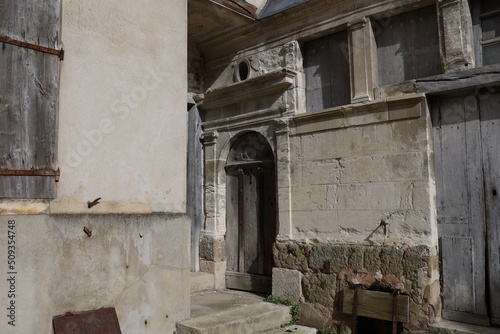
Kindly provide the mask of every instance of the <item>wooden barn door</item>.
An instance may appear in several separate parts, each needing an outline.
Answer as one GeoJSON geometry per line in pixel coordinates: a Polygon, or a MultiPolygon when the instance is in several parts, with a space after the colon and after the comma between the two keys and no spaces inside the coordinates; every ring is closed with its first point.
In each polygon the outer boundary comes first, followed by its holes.
{"type": "Polygon", "coordinates": [[[500,202],[497,192],[500,182],[500,94],[489,93],[478,98],[473,93],[460,96],[436,98],[432,104],[433,132],[434,141],[438,221],[442,267],[443,297],[443,317],[447,319],[486,325],[500,323],[500,202]]]}
{"type": "Polygon", "coordinates": [[[272,247],[277,234],[276,230],[275,181],[274,162],[271,149],[263,137],[255,133],[251,133],[240,138],[234,145],[226,166],[227,176],[227,193],[226,218],[227,222],[226,237],[227,264],[226,281],[226,287],[235,289],[267,293],[271,291],[272,255],[272,247]]]}

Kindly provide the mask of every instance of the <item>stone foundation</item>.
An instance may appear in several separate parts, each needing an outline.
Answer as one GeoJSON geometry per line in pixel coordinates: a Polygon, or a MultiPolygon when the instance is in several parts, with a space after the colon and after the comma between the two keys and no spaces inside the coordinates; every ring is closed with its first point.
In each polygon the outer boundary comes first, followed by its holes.
{"type": "Polygon", "coordinates": [[[410,247],[406,245],[392,245],[380,246],[316,243],[306,243],[290,241],[278,242],[274,246],[274,259],[276,267],[273,272],[273,294],[284,294],[280,289],[274,289],[274,286],[295,286],[300,283],[295,296],[290,296],[288,289],[285,297],[301,301],[301,322],[319,328],[334,327],[335,324],[349,323],[350,316],[340,313],[340,296],[337,292],[355,284],[364,289],[389,292],[398,291],[410,297],[410,322],[403,326],[409,330],[424,329],[440,315],[439,280],[439,265],[437,255],[427,246],[410,247]]]}

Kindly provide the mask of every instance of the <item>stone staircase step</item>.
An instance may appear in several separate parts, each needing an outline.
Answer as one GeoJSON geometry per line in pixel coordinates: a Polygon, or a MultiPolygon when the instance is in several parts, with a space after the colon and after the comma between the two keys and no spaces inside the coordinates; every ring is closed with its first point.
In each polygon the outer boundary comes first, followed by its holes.
{"type": "Polygon", "coordinates": [[[315,334],[317,333],[317,329],[309,327],[297,325],[291,325],[286,327],[272,330],[271,331],[261,332],[263,334],[278,334],[282,333],[287,334],[285,333],[300,334],[315,334]]]}
{"type": "Polygon", "coordinates": [[[252,334],[261,332],[275,328],[277,328],[291,320],[290,311],[289,307],[263,302],[258,302],[247,305],[240,305],[239,307],[227,309],[214,314],[210,314],[196,317],[177,323],[177,334],[252,334]]]}
{"type": "Polygon", "coordinates": [[[190,288],[191,294],[209,290],[214,290],[214,274],[205,272],[191,272],[190,277],[190,288]]]}

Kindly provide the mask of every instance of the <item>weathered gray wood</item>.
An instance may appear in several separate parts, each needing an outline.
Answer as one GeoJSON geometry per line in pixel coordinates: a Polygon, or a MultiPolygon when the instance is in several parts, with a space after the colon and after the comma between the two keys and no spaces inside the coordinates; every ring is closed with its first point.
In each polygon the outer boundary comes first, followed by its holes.
{"type": "Polygon", "coordinates": [[[232,174],[228,174],[226,178],[226,236],[225,240],[226,244],[227,268],[227,271],[238,272],[238,179],[237,175],[232,174]]]}
{"type": "Polygon", "coordinates": [[[374,22],[374,31],[377,47],[379,82],[380,86],[401,82],[412,79],[425,77],[442,73],[439,50],[438,30],[437,21],[437,12],[435,6],[428,7],[401,14],[391,17],[391,21],[383,20],[389,24],[383,27],[374,22]]]}
{"type": "Polygon", "coordinates": [[[26,42],[56,49],[60,47],[61,25],[61,0],[46,0],[42,1],[20,0],[14,1],[2,1],[0,4],[0,35],[26,42]]]}
{"type": "Polygon", "coordinates": [[[350,103],[350,83],[348,45],[348,35],[346,30],[317,39],[306,43],[304,49],[304,67],[306,79],[306,107],[308,112],[316,111],[336,106],[344,105],[350,103]]]}
{"type": "Polygon", "coordinates": [[[452,320],[459,320],[454,317],[460,314],[473,314],[478,317],[487,316],[486,297],[484,287],[486,281],[485,270],[484,209],[483,184],[479,112],[474,95],[462,97],[444,97],[434,99],[432,105],[437,201],[438,221],[443,277],[444,310],[451,311],[444,313],[452,320]]]}
{"type": "Polygon", "coordinates": [[[249,291],[253,291],[263,293],[271,293],[271,277],[267,276],[256,275],[244,273],[234,272],[226,272],[226,287],[230,289],[244,290],[249,291]]]}
{"type": "Polygon", "coordinates": [[[259,244],[259,236],[258,195],[257,188],[258,184],[256,176],[256,169],[251,169],[249,170],[245,170],[245,175],[244,179],[245,181],[243,197],[244,195],[244,205],[245,219],[243,229],[243,244],[239,247],[243,247],[244,259],[244,272],[255,274],[261,274],[259,271],[258,252],[259,244]]]}
{"type": "MultiPolygon", "coordinates": [[[[227,175],[226,182],[226,225],[227,272],[237,272],[244,275],[229,275],[226,283],[228,288],[252,290],[253,281],[248,278],[254,275],[265,275],[269,277],[272,272],[272,248],[276,235],[276,199],[273,156],[271,148],[264,138],[254,133],[242,137],[235,143],[231,149],[226,167],[227,175]],[[237,282],[239,278],[243,282],[237,282]]],[[[270,286],[264,288],[269,291],[270,286]]]]}
{"type": "Polygon", "coordinates": [[[486,227],[487,249],[489,278],[490,306],[491,316],[500,320],[500,193],[500,102],[500,89],[497,87],[497,93],[491,95],[480,100],[483,161],[483,165],[485,181],[485,189],[486,227]]]}
{"type": "Polygon", "coordinates": [[[278,13],[284,11],[288,9],[306,2],[310,0],[268,0],[263,8],[258,15],[258,19],[261,19],[278,13]]]}
{"type": "Polygon", "coordinates": [[[442,311],[442,317],[449,320],[466,323],[472,324],[480,326],[490,326],[490,318],[486,316],[482,316],[475,314],[471,314],[462,312],[458,312],[444,309],[442,311]]]}
{"type": "Polygon", "coordinates": [[[204,218],[203,203],[203,148],[200,139],[202,134],[201,119],[198,109],[196,105],[188,106],[188,141],[187,164],[187,204],[186,206],[187,212],[191,217],[191,271],[199,271],[199,240],[200,232],[203,227],[204,218]]]}
{"type": "MultiPolygon", "coordinates": [[[[59,57],[5,43],[1,43],[0,58],[0,169],[54,169],[56,142],[56,110],[58,94],[59,68],[59,57]]],[[[60,0],[38,2],[24,1],[5,1],[1,3],[0,14],[0,35],[31,43],[54,48],[58,47],[60,32],[60,0]]],[[[55,198],[55,177],[11,176],[1,176],[0,181],[0,198],[55,198]]]]}
{"type": "Polygon", "coordinates": [[[469,237],[448,237],[446,236],[441,238],[441,247],[443,254],[444,294],[446,297],[444,300],[445,308],[455,311],[460,312],[475,314],[475,299],[474,292],[475,288],[474,273],[473,239],[469,237]]]}
{"type": "MultiPolygon", "coordinates": [[[[393,317],[393,295],[390,293],[375,291],[373,291],[358,289],[357,312],[358,316],[363,316],[383,320],[392,321],[393,317]]],[[[409,322],[409,297],[404,295],[397,295],[397,321],[406,323],[409,322]]],[[[353,309],[354,295],[354,290],[350,289],[343,289],[343,306],[342,313],[351,314],[353,309]]]]}

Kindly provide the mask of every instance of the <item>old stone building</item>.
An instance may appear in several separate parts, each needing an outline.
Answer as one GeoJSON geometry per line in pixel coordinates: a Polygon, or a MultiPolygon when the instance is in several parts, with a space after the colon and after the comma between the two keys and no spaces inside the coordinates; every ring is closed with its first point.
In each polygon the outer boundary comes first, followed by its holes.
{"type": "Polygon", "coordinates": [[[500,201],[496,191],[499,185],[500,119],[500,5],[497,1],[479,0],[349,0],[269,1],[250,4],[243,1],[217,1],[189,0],[189,78],[192,160],[203,159],[203,165],[191,169],[196,203],[192,231],[192,269],[212,273],[215,289],[231,288],[272,293],[300,302],[303,322],[323,328],[347,321],[341,291],[345,294],[354,288],[406,295],[409,301],[409,318],[400,320],[406,330],[421,330],[442,318],[490,326],[500,324],[500,201]]]}
{"type": "MultiPolygon", "coordinates": [[[[189,317],[189,286],[185,284],[189,277],[189,219],[186,213],[186,116],[187,3],[180,1],[81,1],[65,0],[19,1],[0,1],[0,277],[1,333],[53,333],[52,318],[61,315],[114,307],[122,333],[173,333],[176,322],[189,317]]],[[[56,333],[89,333],[91,329],[79,327],[82,323],[68,321],[56,333]]],[[[94,332],[100,332],[109,321],[90,316],[85,320],[94,332]]]]}

